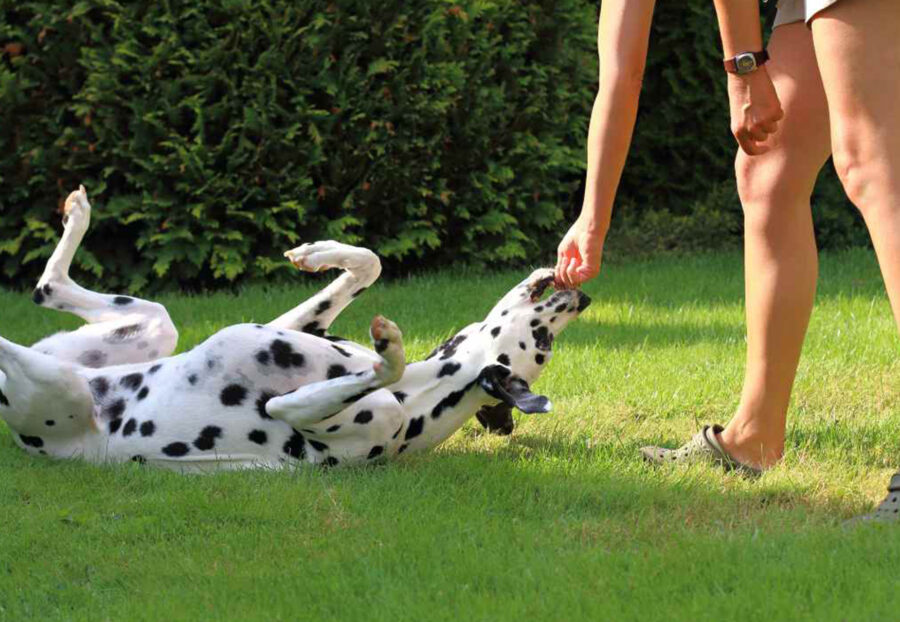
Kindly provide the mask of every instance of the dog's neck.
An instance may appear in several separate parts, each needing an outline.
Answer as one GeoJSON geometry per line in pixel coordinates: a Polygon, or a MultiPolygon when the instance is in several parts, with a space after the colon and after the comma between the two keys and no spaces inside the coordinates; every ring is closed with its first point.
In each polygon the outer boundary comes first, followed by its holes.
{"type": "Polygon", "coordinates": [[[432,448],[444,441],[456,431],[483,406],[498,404],[499,400],[487,393],[481,384],[483,368],[496,362],[488,359],[479,329],[479,323],[465,329],[443,344],[426,360],[408,365],[403,378],[389,388],[403,404],[407,420],[402,432],[409,451],[418,451],[432,448]]]}

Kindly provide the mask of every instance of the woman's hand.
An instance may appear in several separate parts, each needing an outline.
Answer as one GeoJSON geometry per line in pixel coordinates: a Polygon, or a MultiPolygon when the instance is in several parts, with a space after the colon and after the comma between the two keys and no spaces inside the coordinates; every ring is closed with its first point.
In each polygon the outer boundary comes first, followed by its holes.
{"type": "Polygon", "coordinates": [[[603,234],[598,231],[588,222],[580,218],[571,226],[558,247],[558,262],[556,268],[556,287],[563,289],[573,289],[578,287],[583,283],[597,276],[600,271],[604,239],[603,234]]]}
{"type": "Polygon", "coordinates": [[[731,114],[731,129],[742,150],[751,156],[764,154],[771,148],[767,143],[769,136],[777,131],[779,123],[784,115],[775,88],[764,66],[760,66],[756,71],[742,75],[728,74],[728,90],[731,114]]]}

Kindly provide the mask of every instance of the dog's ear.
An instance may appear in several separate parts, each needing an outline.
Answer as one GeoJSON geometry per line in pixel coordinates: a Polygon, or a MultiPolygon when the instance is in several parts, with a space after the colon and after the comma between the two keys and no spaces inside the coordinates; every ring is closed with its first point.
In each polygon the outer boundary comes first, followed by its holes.
{"type": "Polygon", "coordinates": [[[546,397],[532,393],[527,382],[521,378],[512,374],[509,368],[502,365],[490,365],[482,370],[479,379],[480,386],[490,395],[523,412],[529,414],[550,412],[552,406],[550,400],[546,397]]]}

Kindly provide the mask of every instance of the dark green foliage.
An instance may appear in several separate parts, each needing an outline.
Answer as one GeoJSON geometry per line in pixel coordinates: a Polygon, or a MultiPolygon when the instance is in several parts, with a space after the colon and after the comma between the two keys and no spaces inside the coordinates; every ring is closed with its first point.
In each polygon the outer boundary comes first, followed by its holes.
{"type": "MultiPolygon", "coordinates": [[[[738,145],[731,135],[725,74],[721,64],[721,46],[713,3],[702,0],[682,2],[657,2],[640,110],[632,148],[620,188],[613,227],[607,245],[616,254],[646,253],[662,250],[691,250],[740,246],[742,231],[742,212],[735,187],[733,162],[738,145]]],[[[869,243],[861,217],[845,197],[831,165],[826,165],[813,198],[813,211],[819,246],[835,248],[869,243]]],[[[775,1],[763,6],[767,34],[774,16],[775,1]]]]}
{"type": "Polygon", "coordinates": [[[163,284],[200,285],[268,275],[289,269],[280,252],[303,241],[328,238],[369,245],[390,262],[411,261],[420,266],[457,259],[479,264],[530,260],[555,243],[562,220],[561,207],[577,186],[583,165],[584,138],[596,73],[594,8],[581,0],[464,2],[457,5],[439,0],[143,1],[4,2],[0,44],[13,43],[0,62],[0,215],[0,280],[21,283],[36,276],[58,233],[56,210],[69,190],[84,182],[97,209],[89,248],[78,261],[107,285],[136,289],[163,284]]]}
{"type": "MultiPolygon", "coordinates": [[[[88,247],[75,261],[108,288],[200,287],[291,273],[280,252],[307,240],[333,238],[374,248],[394,271],[458,262],[479,265],[546,263],[581,202],[577,189],[584,167],[584,141],[596,84],[596,3],[585,0],[385,0],[273,0],[117,1],[111,0],[0,2],[0,282],[24,286],[35,278],[59,234],[57,209],[71,189],[84,182],[97,209],[88,247]]],[[[714,10],[709,0],[657,3],[644,92],[631,156],[623,179],[608,248],[614,253],[704,249],[739,245],[742,217],[734,188],[732,163],[736,146],[729,132],[727,98],[714,10]]],[[[856,245],[868,240],[857,213],[849,207],[829,165],[813,198],[820,246],[856,245]]]]}

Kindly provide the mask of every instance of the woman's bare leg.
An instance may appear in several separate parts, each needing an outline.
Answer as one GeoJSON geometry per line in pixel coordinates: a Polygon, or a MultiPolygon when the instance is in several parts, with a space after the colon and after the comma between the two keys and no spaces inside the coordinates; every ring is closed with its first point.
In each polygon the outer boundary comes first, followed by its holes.
{"type": "MultiPolygon", "coordinates": [[[[830,111],[835,165],[846,192],[864,217],[877,255],[896,322],[900,328],[900,111],[900,3],[895,0],[843,0],[816,16],[812,23],[813,39],[830,111]]],[[[891,482],[888,495],[875,511],[866,518],[896,521],[900,516],[900,475],[895,475],[891,482]]]]}
{"type": "Polygon", "coordinates": [[[759,467],[771,466],[783,453],[786,412],[814,299],[817,275],[817,255],[810,208],[810,198],[819,172],[830,154],[827,104],[815,57],[812,36],[804,23],[793,23],[776,28],[768,47],[773,60],[768,66],[785,113],[778,132],[770,139],[773,147],[767,154],[751,157],[740,151],[736,163],[738,184],[745,217],[745,279],[748,338],[747,367],[741,401],[736,414],[718,439],[725,450],[742,463],[759,467]]]}

